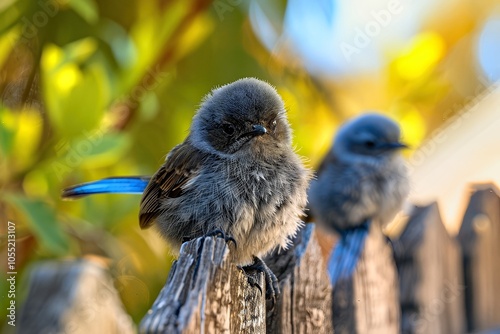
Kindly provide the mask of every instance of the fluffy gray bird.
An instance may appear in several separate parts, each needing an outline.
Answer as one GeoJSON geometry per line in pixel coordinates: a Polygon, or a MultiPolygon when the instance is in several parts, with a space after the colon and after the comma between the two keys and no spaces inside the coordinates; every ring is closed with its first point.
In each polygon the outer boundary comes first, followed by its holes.
{"type": "Polygon", "coordinates": [[[140,209],[140,227],[147,228],[156,220],[156,226],[163,236],[175,247],[179,247],[185,238],[195,238],[220,229],[235,239],[238,248],[234,254],[236,261],[241,264],[251,263],[254,256],[262,257],[276,247],[286,247],[301,224],[299,218],[306,204],[306,193],[309,177],[309,173],[293,150],[291,144],[291,132],[283,102],[275,90],[268,84],[255,79],[243,79],[214,90],[204,100],[192,123],[188,138],[169,153],[165,163],[152,178],[144,192],[140,209]]]}
{"type": "Polygon", "coordinates": [[[235,240],[237,247],[231,253],[238,264],[245,265],[253,263],[262,264],[260,258],[278,246],[285,249],[301,224],[300,217],[306,204],[306,194],[310,174],[292,148],[291,143],[292,136],[283,102],[276,90],[267,83],[251,78],[245,78],[214,90],[206,96],[192,122],[190,133],[184,142],[171,150],[165,162],[151,178],[112,178],[70,188],[63,193],[63,197],[81,196],[92,193],[113,192],[143,192],[139,216],[141,229],[155,226],[164,238],[177,250],[184,241],[219,231],[235,240]]]}
{"type": "Polygon", "coordinates": [[[311,182],[309,193],[310,210],[317,223],[341,235],[338,252],[331,257],[338,261],[342,257],[348,257],[347,263],[333,265],[337,267],[331,270],[333,282],[341,276],[350,274],[354,269],[368,230],[368,223],[373,220],[382,223],[388,223],[400,209],[409,192],[409,184],[406,166],[399,151],[407,145],[400,142],[400,128],[395,122],[382,115],[370,113],[353,119],[341,127],[335,137],[333,146],[319,167],[317,179],[311,182]],[[346,248],[351,250],[342,254],[346,248]]]}
{"type": "Polygon", "coordinates": [[[400,142],[400,128],[395,122],[384,116],[370,113],[356,118],[347,123],[340,128],[335,138],[333,146],[319,167],[317,180],[312,181],[309,193],[310,208],[317,221],[326,227],[335,231],[347,229],[360,225],[368,219],[374,219],[383,223],[389,222],[400,209],[409,191],[409,185],[406,166],[399,151],[407,146],[400,142]]]}

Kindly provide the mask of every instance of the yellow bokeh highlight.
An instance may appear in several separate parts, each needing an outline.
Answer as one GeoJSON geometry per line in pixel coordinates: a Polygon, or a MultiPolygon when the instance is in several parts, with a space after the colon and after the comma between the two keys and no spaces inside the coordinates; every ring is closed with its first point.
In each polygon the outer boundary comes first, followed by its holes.
{"type": "Polygon", "coordinates": [[[95,53],[98,48],[98,44],[94,38],[89,37],[74,42],[66,46],[65,47],[65,52],[68,59],[74,62],[82,62],[89,58],[93,54],[95,53]]]}
{"type": "Polygon", "coordinates": [[[402,131],[403,141],[407,144],[413,149],[419,146],[424,139],[427,131],[425,119],[422,116],[422,115],[416,107],[410,104],[404,104],[399,107],[398,115],[400,113],[399,123],[401,127],[402,131]]]}
{"type": "Polygon", "coordinates": [[[433,69],[440,59],[444,56],[445,50],[445,43],[441,36],[436,33],[430,32],[426,32],[418,35],[414,38],[410,45],[400,57],[395,62],[396,69],[400,77],[407,80],[414,80],[419,78],[433,69]]]}
{"type": "Polygon", "coordinates": [[[296,117],[297,114],[299,110],[298,109],[298,101],[296,97],[290,90],[283,86],[280,86],[276,88],[278,93],[281,97],[284,102],[285,106],[287,110],[287,116],[290,118],[296,117]]]}
{"type": "Polygon", "coordinates": [[[62,93],[67,94],[82,80],[82,74],[78,66],[72,63],[69,63],[64,65],[55,73],[54,77],[55,85],[58,91],[62,93]]]}
{"type": "Polygon", "coordinates": [[[315,166],[318,167],[329,149],[330,149],[333,143],[333,138],[339,125],[332,116],[331,108],[323,103],[319,103],[315,109],[315,120],[314,124],[311,124],[308,130],[309,133],[314,133],[313,140],[309,139],[309,145],[307,154],[310,158],[311,162],[311,166],[315,166]]]}
{"type": "Polygon", "coordinates": [[[85,60],[97,50],[97,42],[92,38],[86,38],[72,43],[66,46],[64,50],[54,45],[49,45],[45,48],[42,60],[42,66],[44,71],[53,75],[52,79],[54,85],[58,92],[58,93],[67,94],[77,85],[82,81],[82,73],[77,64],[85,60]]]}
{"type": "Polygon", "coordinates": [[[46,71],[51,71],[55,69],[63,60],[64,58],[64,53],[62,49],[55,45],[50,44],[46,46],[43,53],[42,61],[41,61],[43,69],[46,71]]]}
{"type": "Polygon", "coordinates": [[[14,113],[7,109],[0,109],[0,126],[7,129],[12,130],[14,130],[17,124],[16,117],[14,113]]]}
{"type": "Polygon", "coordinates": [[[37,111],[31,110],[23,110],[15,115],[15,132],[12,153],[12,162],[15,166],[17,170],[21,170],[25,168],[35,161],[37,150],[39,145],[43,127],[41,115],[37,111]]]}
{"type": "Polygon", "coordinates": [[[36,146],[40,137],[42,129],[42,120],[40,114],[36,111],[28,110],[24,110],[18,114],[18,119],[17,121],[18,129],[15,136],[15,147],[23,147],[25,152],[29,152],[30,153],[34,151],[34,146],[36,146]]]}
{"type": "MultiPolygon", "coordinates": [[[[288,117],[294,132],[294,143],[298,154],[309,158],[305,161],[306,165],[310,167],[318,165],[331,145],[333,131],[338,125],[333,116],[332,117],[331,107],[324,103],[320,99],[316,99],[315,96],[309,96],[310,104],[308,104],[308,113],[303,110],[305,103],[298,98],[299,95],[284,87],[278,87],[277,91],[284,100],[288,117]]],[[[305,85],[298,86],[298,90],[303,91],[305,96],[309,88],[305,85]]]]}
{"type": "Polygon", "coordinates": [[[182,58],[184,56],[188,54],[206,38],[214,29],[215,25],[213,19],[208,15],[199,15],[193,22],[184,33],[182,37],[181,41],[175,51],[178,58],[182,58]]]}
{"type": "Polygon", "coordinates": [[[40,170],[34,170],[27,174],[23,180],[22,186],[26,194],[31,197],[42,197],[48,194],[49,187],[45,172],[40,170]]]}

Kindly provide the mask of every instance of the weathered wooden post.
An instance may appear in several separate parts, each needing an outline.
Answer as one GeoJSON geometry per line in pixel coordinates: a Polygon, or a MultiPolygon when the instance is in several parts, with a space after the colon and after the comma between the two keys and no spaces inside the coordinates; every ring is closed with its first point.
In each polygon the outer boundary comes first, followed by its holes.
{"type": "Polygon", "coordinates": [[[289,250],[273,254],[264,260],[275,271],[279,279],[282,291],[273,310],[266,311],[264,278],[263,273],[256,273],[254,277],[259,280],[264,293],[249,284],[246,275],[230,261],[229,249],[224,239],[213,237],[200,238],[185,243],[164,287],[150,310],[140,323],[141,333],[196,333],[200,332],[213,333],[331,333],[331,290],[314,232],[314,225],[307,225],[298,234],[289,250]]]}
{"type": "Polygon", "coordinates": [[[111,333],[122,334],[135,333],[135,327],[131,318],[124,310],[106,267],[94,259],[82,259],[73,261],[55,261],[38,263],[30,275],[28,295],[22,306],[18,330],[19,333],[111,333]]]}
{"type": "MultiPolygon", "coordinates": [[[[396,268],[394,263],[392,250],[378,223],[372,223],[355,271],[350,278],[339,280],[333,290],[332,313],[335,334],[352,333],[399,333],[400,321],[400,311],[398,297],[398,286],[396,268]]],[[[332,240],[330,236],[320,236],[321,244],[325,246],[324,254],[331,255],[331,247],[328,239],[332,240]]]]}
{"type": "MultiPolygon", "coordinates": [[[[229,261],[229,248],[224,238],[212,237],[202,237],[182,244],[179,257],[172,268],[166,283],[152,307],[141,321],[140,328],[140,333],[197,333],[201,332],[212,333],[265,333],[265,296],[257,286],[253,287],[248,283],[248,279],[242,271],[229,261]]],[[[257,273],[255,278],[265,290],[263,273],[257,273]]]]}
{"type": "Polygon", "coordinates": [[[478,331],[498,327],[500,323],[500,203],[499,191],[492,184],[477,185],[471,197],[457,238],[460,244],[462,251],[463,270],[466,289],[465,294],[466,311],[468,324],[467,331],[478,331]]]}
{"type": "Polygon", "coordinates": [[[465,333],[464,304],[463,306],[464,289],[462,277],[462,269],[458,245],[449,235],[441,220],[437,204],[433,203],[424,207],[414,207],[412,214],[399,238],[393,241],[396,263],[398,268],[400,284],[400,299],[402,311],[401,333],[435,333],[452,334],[465,333]]]}
{"type": "Polygon", "coordinates": [[[321,249],[316,236],[314,224],[308,224],[300,232],[294,240],[292,246],[284,252],[275,252],[264,260],[277,276],[280,282],[281,293],[274,311],[269,314],[267,321],[267,333],[306,333],[325,334],[333,332],[332,317],[332,288],[326,271],[326,267],[321,254],[321,249]]]}

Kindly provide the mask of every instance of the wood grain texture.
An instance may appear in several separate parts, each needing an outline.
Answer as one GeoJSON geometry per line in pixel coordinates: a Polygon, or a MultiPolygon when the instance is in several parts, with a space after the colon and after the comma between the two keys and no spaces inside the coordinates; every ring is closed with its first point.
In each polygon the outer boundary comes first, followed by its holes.
{"type": "Polygon", "coordinates": [[[480,331],[500,326],[500,263],[499,259],[500,253],[500,198],[498,189],[491,184],[476,186],[468,204],[457,239],[461,245],[465,287],[465,297],[467,325],[468,331],[480,331]]]}
{"type": "MultiPolygon", "coordinates": [[[[265,259],[266,264],[275,272],[280,281],[281,293],[273,309],[268,301],[267,315],[265,297],[257,287],[252,287],[248,282],[248,277],[230,261],[230,250],[223,239],[211,237],[197,239],[183,244],[179,258],[174,265],[166,284],[151,309],[141,322],[140,331],[144,333],[265,333],[332,333],[332,325],[331,288],[314,231],[314,225],[308,225],[299,231],[291,247],[285,251],[276,251],[265,259]]],[[[263,273],[256,273],[254,277],[265,292],[265,286],[263,273]]]]}
{"type": "MultiPolygon", "coordinates": [[[[224,239],[215,237],[204,237],[187,242],[182,245],[179,257],[172,269],[165,285],[151,308],[142,320],[140,326],[140,333],[265,333],[265,294],[256,286],[251,286],[246,275],[230,261],[229,248],[224,239]]],[[[256,272],[253,276],[265,292],[264,274],[256,272]]]]}
{"type": "Polygon", "coordinates": [[[433,203],[427,206],[414,208],[411,216],[399,238],[393,241],[396,263],[398,268],[400,285],[400,300],[402,311],[401,333],[441,333],[446,334],[465,333],[464,304],[464,288],[462,276],[462,265],[460,259],[460,251],[457,242],[449,236],[441,220],[437,204],[433,203]]]}
{"type": "Polygon", "coordinates": [[[399,333],[400,319],[400,311],[398,299],[398,284],[396,271],[391,248],[382,232],[379,224],[372,223],[360,258],[356,270],[351,278],[339,280],[333,290],[333,321],[335,334],[354,333],[399,333]]]}
{"type": "Polygon", "coordinates": [[[96,262],[85,259],[70,261],[57,261],[43,262],[37,265],[30,274],[28,295],[20,311],[18,333],[122,333],[127,334],[136,332],[131,318],[124,310],[106,267],[96,262]]]}
{"type": "Polygon", "coordinates": [[[383,234],[379,224],[373,223],[370,227],[369,235],[365,242],[365,246],[360,259],[355,273],[353,277],[353,287],[354,295],[352,300],[356,311],[356,319],[357,333],[367,333],[378,334],[399,333],[400,321],[400,314],[398,286],[398,280],[391,246],[388,244],[387,239],[383,234]]]}
{"type": "Polygon", "coordinates": [[[332,317],[332,305],[331,294],[332,288],[325,267],[321,253],[321,248],[316,237],[314,224],[308,224],[301,229],[293,241],[292,245],[288,250],[280,252],[276,251],[264,260],[280,280],[281,293],[274,311],[268,315],[267,321],[268,327],[267,333],[313,333],[317,334],[333,332],[332,317]]]}

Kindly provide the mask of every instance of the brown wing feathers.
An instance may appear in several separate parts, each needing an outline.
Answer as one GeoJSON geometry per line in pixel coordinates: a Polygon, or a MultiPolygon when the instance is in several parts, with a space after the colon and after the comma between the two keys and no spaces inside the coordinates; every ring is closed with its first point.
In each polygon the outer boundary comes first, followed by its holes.
{"type": "Polygon", "coordinates": [[[150,227],[161,212],[161,200],[167,198],[175,198],[182,195],[182,188],[197,172],[201,162],[204,158],[204,154],[190,145],[185,143],[174,148],[169,155],[163,166],[154,174],[144,192],[142,197],[139,216],[140,226],[143,229],[150,227]]]}

